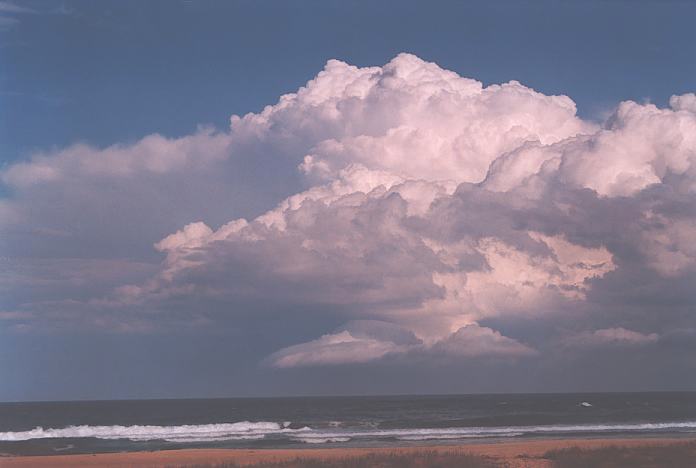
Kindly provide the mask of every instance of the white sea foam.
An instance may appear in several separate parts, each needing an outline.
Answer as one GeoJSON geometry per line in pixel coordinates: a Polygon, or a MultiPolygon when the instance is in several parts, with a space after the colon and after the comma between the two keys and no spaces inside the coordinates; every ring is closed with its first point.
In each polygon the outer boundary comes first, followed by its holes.
{"type": "Polygon", "coordinates": [[[288,422],[279,423],[271,422],[254,422],[245,421],[232,423],[168,426],[139,425],[129,426],[71,426],[63,428],[46,428],[38,427],[29,431],[7,432],[0,432],[0,441],[17,441],[52,438],[79,438],[124,439],[135,441],[159,440],[182,443],[227,441],[247,441],[263,439],[269,436],[276,438],[283,438],[306,443],[320,443],[343,442],[358,439],[438,440],[495,437],[514,437],[533,434],[648,432],[696,432],[696,421],[655,423],[554,425],[493,427],[408,428],[382,429],[373,428],[355,429],[342,428],[316,429],[305,427],[298,429],[291,429],[288,422]]]}
{"type": "Polygon", "coordinates": [[[318,437],[332,438],[339,437],[362,438],[395,438],[407,440],[449,439],[480,437],[513,437],[528,434],[559,433],[591,433],[614,432],[648,432],[652,431],[665,432],[673,431],[690,432],[696,431],[696,420],[687,422],[653,423],[627,424],[567,425],[523,426],[493,427],[464,427],[442,428],[413,428],[374,430],[317,431],[313,430],[299,436],[292,436],[301,438],[318,437]]]}
{"type": "Polygon", "coordinates": [[[203,436],[205,437],[198,436],[190,437],[186,436],[180,437],[173,437],[162,439],[171,442],[187,443],[206,442],[214,442],[233,441],[256,440],[264,439],[266,434],[259,434],[255,435],[233,435],[211,436],[203,436]]]}
{"type": "Polygon", "coordinates": [[[443,440],[453,440],[471,438],[501,437],[515,437],[523,435],[525,433],[517,432],[509,432],[511,433],[499,434],[437,434],[415,435],[401,436],[397,437],[398,440],[407,441],[443,440]]]}
{"type": "Polygon", "coordinates": [[[81,425],[55,429],[38,427],[32,430],[16,432],[0,432],[0,441],[15,441],[52,438],[87,438],[112,439],[128,439],[134,441],[161,440],[176,442],[218,441],[227,440],[245,440],[260,439],[268,435],[309,430],[308,428],[294,429],[283,428],[278,423],[270,422],[251,422],[246,421],[233,423],[169,426],[140,425],[126,426],[95,426],[81,425]]]}
{"type": "Polygon", "coordinates": [[[351,440],[351,437],[331,437],[309,436],[298,436],[292,435],[291,439],[301,442],[313,444],[331,443],[348,442],[351,440]]]}

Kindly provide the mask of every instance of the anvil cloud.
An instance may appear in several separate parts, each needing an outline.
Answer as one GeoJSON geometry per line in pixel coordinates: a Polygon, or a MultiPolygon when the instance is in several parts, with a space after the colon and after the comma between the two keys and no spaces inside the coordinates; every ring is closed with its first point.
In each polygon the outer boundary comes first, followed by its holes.
{"type": "Polygon", "coordinates": [[[308,85],[255,113],[234,117],[224,133],[206,129],[175,140],[153,135],[132,144],[99,149],[79,144],[3,168],[0,178],[11,194],[0,202],[0,220],[7,232],[7,251],[34,252],[32,261],[9,269],[2,286],[17,296],[15,310],[5,311],[0,319],[22,328],[103,327],[144,333],[163,327],[213,326],[217,323],[241,323],[259,302],[279,317],[315,309],[346,324],[314,338],[271,351],[264,362],[272,367],[334,365],[405,359],[537,359],[565,339],[575,349],[621,345],[654,346],[679,328],[696,328],[693,293],[688,287],[696,278],[696,95],[673,96],[669,108],[623,101],[603,124],[578,119],[574,102],[568,96],[547,96],[516,82],[488,86],[404,53],[382,67],[358,68],[333,59],[308,85]],[[522,321],[556,323],[551,337],[516,332],[512,324],[522,321]],[[55,258],[72,259],[74,277],[57,274],[64,264],[55,258]],[[95,276],[88,266],[98,260],[110,272],[95,276]],[[144,238],[162,255],[161,263],[141,244],[144,238]]]}

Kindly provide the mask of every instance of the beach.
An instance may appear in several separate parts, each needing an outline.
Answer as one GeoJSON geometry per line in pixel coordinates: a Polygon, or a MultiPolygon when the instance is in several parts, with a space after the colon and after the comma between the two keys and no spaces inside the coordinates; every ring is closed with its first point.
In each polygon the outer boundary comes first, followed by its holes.
{"type": "Polygon", "coordinates": [[[321,461],[330,466],[334,462],[347,458],[384,455],[403,455],[412,457],[424,452],[432,452],[440,454],[464,454],[482,457],[494,466],[523,467],[554,467],[554,461],[546,457],[550,451],[568,449],[576,447],[584,451],[606,449],[610,447],[619,447],[629,449],[652,449],[671,452],[675,447],[687,447],[696,453],[696,438],[637,438],[605,439],[595,438],[590,439],[572,438],[568,439],[548,439],[507,442],[474,443],[470,444],[404,447],[356,448],[262,449],[193,449],[69,455],[29,456],[9,456],[0,458],[0,466],[4,468],[30,468],[53,467],[58,468],[79,467],[167,467],[190,466],[212,466],[228,464],[245,465],[297,461],[300,467],[303,460],[321,461]]]}

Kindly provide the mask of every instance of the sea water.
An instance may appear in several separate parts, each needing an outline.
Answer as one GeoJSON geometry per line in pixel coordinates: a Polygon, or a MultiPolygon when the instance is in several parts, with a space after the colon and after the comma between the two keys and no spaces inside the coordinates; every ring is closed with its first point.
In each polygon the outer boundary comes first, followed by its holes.
{"type": "Polygon", "coordinates": [[[458,443],[545,437],[575,437],[678,436],[696,433],[696,392],[683,393],[525,394],[418,396],[255,398],[6,403],[0,403],[0,452],[14,454],[75,453],[208,447],[259,448],[401,445],[458,443]]]}

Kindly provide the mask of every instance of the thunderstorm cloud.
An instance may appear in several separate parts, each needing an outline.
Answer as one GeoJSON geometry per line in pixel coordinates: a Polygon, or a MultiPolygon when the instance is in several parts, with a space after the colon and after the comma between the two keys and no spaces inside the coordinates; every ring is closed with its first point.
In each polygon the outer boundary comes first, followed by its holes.
{"type": "Polygon", "coordinates": [[[263,362],[269,369],[410,361],[469,360],[534,360],[553,353],[581,353],[606,348],[659,349],[674,342],[677,333],[696,328],[693,286],[696,276],[696,95],[673,96],[668,109],[629,101],[620,103],[602,124],[581,119],[570,96],[546,96],[515,81],[487,86],[405,53],[383,66],[359,68],[334,59],[303,88],[256,113],[233,117],[224,132],[204,128],[180,139],[151,135],[133,143],[101,148],[80,144],[39,154],[0,169],[0,180],[8,195],[0,200],[3,249],[21,260],[8,259],[0,287],[12,300],[11,310],[0,311],[0,321],[21,332],[99,327],[131,334],[190,327],[242,326],[254,314],[300,321],[311,311],[342,324],[269,350],[263,362]]]}

